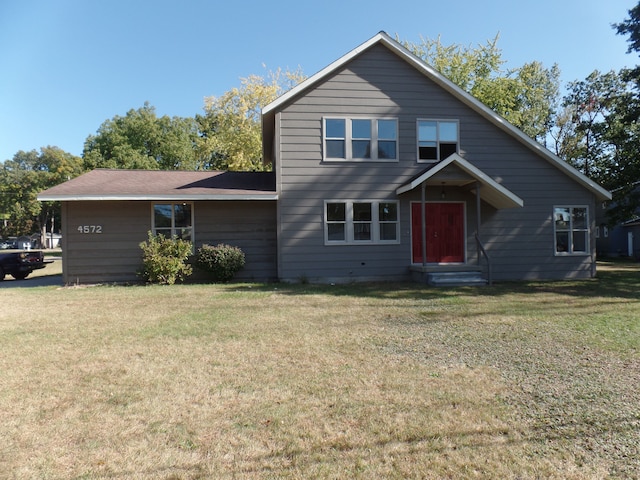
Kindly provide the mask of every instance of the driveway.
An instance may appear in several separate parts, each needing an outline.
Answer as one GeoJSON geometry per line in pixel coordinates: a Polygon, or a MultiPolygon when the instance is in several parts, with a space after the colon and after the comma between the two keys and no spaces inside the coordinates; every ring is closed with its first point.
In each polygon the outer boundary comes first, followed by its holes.
{"type": "Polygon", "coordinates": [[[59,275],[49,275],[29,277],[23,280],[16,280],[8,274],[3,281],[0,281],[0,289],[7,288],[27,288],[47,286],[63,286],[62,275],[58,274],[59,275]]]}
{"type": "Polygon", "coordinates": [[[43,269],[37,270],[35,271],[24,280],[16,280],[10,275],[6,275],[4,280],[0,282],[0,289],[9,288],[27,288],[47,286],[63,286],[62,275],[63,274],[55,272],[60,272],[61,268],[58,263],[62,259],[59,257],[50,257],[46,259],[55,261],[43,269]],[[53,271],[53,273],[47,273],[53,271]]]}

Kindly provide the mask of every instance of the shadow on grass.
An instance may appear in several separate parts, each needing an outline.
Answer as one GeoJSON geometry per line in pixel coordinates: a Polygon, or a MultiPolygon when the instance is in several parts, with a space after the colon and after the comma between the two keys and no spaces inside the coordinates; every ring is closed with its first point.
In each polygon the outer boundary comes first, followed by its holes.
{"type": "Polygon", "coordinates": [[[406,282],[369,282],[331,285],[323,284],[301,284],[279,283],[245,284],[241,283],[219,284],[219,288],[232,292],[249,291],[278,292],[282,294],[301,295],[326,295],[399,299],[439,299],[463,295],[495,296],[519,294],[548,293],[579,297],[622,298],[640,300],[640,263],[621,263],[607,262],[598,272],[596,278],[583,280],[531,281],[496,283],[492,286],[468,287],[433,287],[422,283],[406,282]]]}

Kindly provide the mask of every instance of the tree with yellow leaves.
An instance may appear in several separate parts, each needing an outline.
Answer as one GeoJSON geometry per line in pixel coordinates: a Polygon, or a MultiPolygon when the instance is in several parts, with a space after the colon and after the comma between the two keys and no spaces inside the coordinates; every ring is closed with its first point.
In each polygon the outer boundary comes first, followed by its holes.
{"type": "Polygon", "coordinates": [[[205,99],[205,114],[195,116],[201,133],[198,145],[198,154],[202,163],[213,169],[241,171],[257,171],[270,170],[271,166],[262,162],[261,109],[305,78],[299,67],[296,71],[283,71],[279,69],[275,72],[270,72],[266,78],[255,74],[241,79],[241,86],[230,90],[219,97],[209,97],[205,99]]]}

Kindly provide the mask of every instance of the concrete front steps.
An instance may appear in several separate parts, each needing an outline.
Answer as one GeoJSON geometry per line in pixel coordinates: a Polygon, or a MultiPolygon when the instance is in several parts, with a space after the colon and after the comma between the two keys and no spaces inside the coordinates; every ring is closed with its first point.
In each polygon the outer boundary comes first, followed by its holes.
{"type": "Polygon", "coordinates": [[[428,266],[425,268],[417,266],[411,268],[414,281],[424,282],[430,285],[438,287],[467,286],[478,286],[487,285],[488,281],[481,269],[466,265],[454,266],[434,266],[436,267],[428,266]]]}
{"type": "Polygon", "coordinates": [[[470,286],[487,285],[488,283],[487,279],[483,277],[482,273],[478,271],[466,271],[464,272],[437,272],[427,273],[427,284],[434,286],[440,286],[444,287],[449,286],[470,286]]]}

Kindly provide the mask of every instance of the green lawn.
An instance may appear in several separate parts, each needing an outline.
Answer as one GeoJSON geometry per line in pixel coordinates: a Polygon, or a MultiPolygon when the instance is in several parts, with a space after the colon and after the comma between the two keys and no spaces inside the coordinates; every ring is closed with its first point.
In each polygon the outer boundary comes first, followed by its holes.
{"type": "MultiPolygon", "coordinates": [[[[598,279],[583,281],[510,283],[481,288],[435,289],[416,284],[372,284],[333,286],[267,284],[2,288],[0,316],[0,478],[24,479],[377,478],[554,478],[561,479],[640,478],[640,265],[614,263],[600,265],[598,279]]],[[[37,274],[56,273],[53,264],[37,274]]]]}

